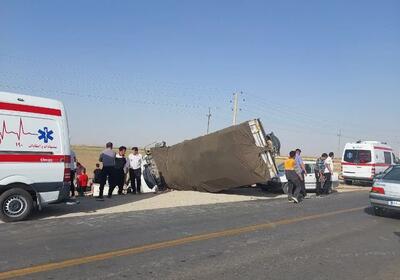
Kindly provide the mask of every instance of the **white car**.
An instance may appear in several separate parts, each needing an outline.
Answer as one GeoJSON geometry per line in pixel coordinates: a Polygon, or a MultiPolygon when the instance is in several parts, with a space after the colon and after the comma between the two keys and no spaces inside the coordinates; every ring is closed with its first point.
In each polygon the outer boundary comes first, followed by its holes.
{"type": "Polygon", "coordinates": [[[400,165],[395,165],[386,170],[384,173],[380,174],[374,183],[370,193],[370,201],[376,215],[382,216],[389,210],[394,210],[400,213],[400,165]]]}
{"type": "MultiPolygon", "coordinates": [[[[286,194],[288,191],[288,181],[285,174],[284,167],[283,163],[278,166],[278,175],[270,180],[267,184],[267,189],[271,189],[269,188],[281,190],[286,194]]],[[[306,190],[311,191],[315,191],[316,189],[315,163],[314,161],[304,161],[305,166],[307,173],[305,177],[305,184],[306,190]]],[[[332,179],[332,189],[337,188],[339,184],[338,173],[334,172],[332,179]]]]}

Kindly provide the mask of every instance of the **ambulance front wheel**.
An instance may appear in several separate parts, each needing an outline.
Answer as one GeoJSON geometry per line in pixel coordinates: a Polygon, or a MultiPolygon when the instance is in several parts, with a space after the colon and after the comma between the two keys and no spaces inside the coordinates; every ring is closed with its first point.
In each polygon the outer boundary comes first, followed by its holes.
{"type": "Polygon", "coordinates": [[[24,220],[31,214],[33,207],[33,200],[31,195],[26,191],[22,189],[18,188],[14,188],[4,192],[4,193],[0,195],[0,204],[1,208],[0,215],[0,219],[6,222],[15,222],[24,220]]]}

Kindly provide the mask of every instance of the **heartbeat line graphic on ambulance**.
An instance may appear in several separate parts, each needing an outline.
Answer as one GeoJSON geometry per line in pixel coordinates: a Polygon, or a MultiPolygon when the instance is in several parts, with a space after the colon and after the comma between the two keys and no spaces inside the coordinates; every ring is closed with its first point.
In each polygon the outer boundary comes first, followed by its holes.
{"type": "Polygon", "coordinates": [[[38,134],[36,133],[26,132],[24,129],[22,118],[20,118],[19,127],[18,131],[8,131],[7,127],[6,122],[7,121],[3,120],[2,128],[0,132],[0,143],[1,145],[3,141],[7,135],[15,135],[18,141],[20,141],[22,136],[27,135],[33,136],[37,136],[38,134]]]}

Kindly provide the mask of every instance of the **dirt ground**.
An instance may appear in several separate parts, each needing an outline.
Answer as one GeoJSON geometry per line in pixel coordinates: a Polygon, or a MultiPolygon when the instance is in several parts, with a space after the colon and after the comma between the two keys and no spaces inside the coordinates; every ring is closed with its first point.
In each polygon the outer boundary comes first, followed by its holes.
{"type": "Polygon", "coordinates": [[[99,156],[102,151],[104,148],[100,147],[90,146],[72,146],[72,150],[76,153],[77,161],[81,163],[85,168],[86,166],[87,172],[89,177],[92,177],[93,171],[95,168],[96,163],[98,163],[99,156]]]}
{"type": "MultiPolygon", "coordinates": [[[[108,199],[104,202],[99,202],[90,196],[79,198],[80,203],[77,205],[55,204],[43,209],[45,210],[34,214],[33,219],[46,219],[96,215],[103,214],[112,214],[146,210],[163,209],[190,206],[218,204],[247,201],[269,200],[273,203],[281,203],[287,196],[281,193],[275,192],[266,192],[256,187],[247,187],[245,188],[239,188],[219,193],[206,193],[191,191],[173,191],[157,194],[150,193],[138,195],[131,195],[115,196],[111,199],[108,199]]],[[[368,187],[340,185],[337,189],[337,193],[333,195],[349,192],[370,191],[368,187]]],[[[315,199],[315,193],[309,193],[309,198],[315,199]]]]}

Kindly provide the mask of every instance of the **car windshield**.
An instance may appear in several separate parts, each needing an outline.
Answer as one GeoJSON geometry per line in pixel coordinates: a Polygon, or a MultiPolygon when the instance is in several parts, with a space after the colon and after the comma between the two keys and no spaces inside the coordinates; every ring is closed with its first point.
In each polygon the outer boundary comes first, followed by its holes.
{"type": "Polygon", "coordinates": [[[314,172],[314,164],[305,164],[305,168],[307,173],[309,174],[314,172]]]}
{"type": "Polygon", "coordinates": [[[385,180],[400,181],[400,166],[397,166],[388,171],[386,174],[383,178],[385,180]]]}
{"type": "Polygon", "coordinates": [[[345,150],[344,159],[345,162],[354,163],[370,163],[372,159],[371,156],[371,151],[369,150],[363,150],[347,149],[349,150],[345,150]]]}

